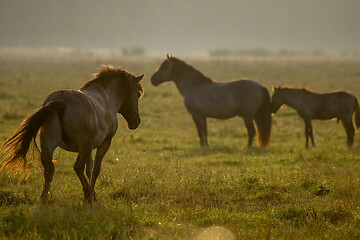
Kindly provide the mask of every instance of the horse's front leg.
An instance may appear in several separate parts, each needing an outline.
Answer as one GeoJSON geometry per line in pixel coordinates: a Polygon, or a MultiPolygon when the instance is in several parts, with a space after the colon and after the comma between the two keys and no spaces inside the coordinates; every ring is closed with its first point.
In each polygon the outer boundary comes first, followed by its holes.
{"type": "Polygon", "coordinates": [[[309,127],[309,133],[311,141],[313,147],[315,147],[315,144],[313,134],[313,130],[311,121],[310,120],[309,127]]]}
{"type": "Polygon", "coordinates": [[[86,163],[86,174],[88,178],[89,183],[90,181],[94,165],[94,162],[92,158],[92,155],[89,156],[91,156],[90,161],[89,159],[86,163]]]}
{"type": "Polygon", "coordinates": [[[315,145],[315,143],[314,142],[312,129],[311,120],[308,120],[304,119],[305,127],[305,135],[306,141],[305,148],[308,149],[309,149],[309,138],[311,138],[312,144],[314,147],[315,145]]]}
{"type": "Polygon", "coordinates": [[[305,137],[306,141],[305,148],[308,149],[309,149],[309,141],[308,130],[308,126],[306,121],[304,119],[305,123],[305,137]]]}
{"type": "Polygon", "coordinates": [[[98,147],[96,152],[94,165],[92,171],[90,182],[90,185],[92,189],[92,197],[94,201],[96,201],[95,188],[95,183],[99,175],[103,158],[108,150],[111,144],[111,139],[105,141],[98,147]]]}
{"type": "Polygon", "coordinates": [[[207,135],[207,122],[205,117],[198,115],[192,114],[192,117],[194,121],[197,128],[199,139],[200,137],[200,143],[202,147],[206,147],[208,146],[207,135]]]}

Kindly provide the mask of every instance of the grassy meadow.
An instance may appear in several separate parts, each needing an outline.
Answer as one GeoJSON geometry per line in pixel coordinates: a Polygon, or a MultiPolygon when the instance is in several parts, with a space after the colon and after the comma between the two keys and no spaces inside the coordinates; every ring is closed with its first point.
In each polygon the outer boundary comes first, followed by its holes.
{"type": "MultiPolygon", "coordinates": [[[[128,130],[125,120],[119,115],[119,129],[103,162],[102,168],[96,187],[98,201],[91,205],[83,202],[83,194],[80,182],[73,170],[76,154],[57,149],[54,155],[56,169],[48,204],[44,205],[39,202],[44,179],[41,165],[31,161],[31,173],[25,181],[18,182],[18,176],[0,172],[0,239],[204,239],[205,230],[222,228],[221,236],[228,239],[360,239],[360,134],[356,134],[353,149],[347,149],[345,129],[334,120],[312,121],[317,147],[305,151],[304,123],[293,109],[283,106],[274,117],[270,149],[246,148],[247,138],[246,129],[241,118],[222,120],[208,119],[210,149],[200,150],[196,129],[174,84],[170,82],[154,88],[150,83],[150,78],[163,58],[157,57],[130,57],[85,55],[77,56],[70,54],[59,57],[46,55],[16,54],[0,52],[0,141],[5,140],[20,123],[25,116],[36,109],[50,92],[67,88],[78,89],[104,64],[111,64],[125,69],[135,74],[145,74],[143,82],[145,94],[139,103],[142,123],[136,131],[128,130]]],[[[216,81],[230,81],[245,77],[255,80],[271,90],[272,85],[303,87],[319,92],[345,90],[360,98],[360,58],[321,57],[313,58],[289,57],[198,58],[184,57],[187,62],[216,81]]]]}

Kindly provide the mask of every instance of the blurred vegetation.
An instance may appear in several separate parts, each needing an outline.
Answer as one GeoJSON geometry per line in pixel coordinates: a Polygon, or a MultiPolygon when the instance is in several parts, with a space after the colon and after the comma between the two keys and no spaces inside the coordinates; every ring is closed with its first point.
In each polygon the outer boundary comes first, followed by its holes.
{"type": "Polygon", "coordinates": [[[145,48],[138,46],[134,46],[132,47],[123,47],[121,50],[123,56],[142,56],[146,54],[146,52],[145,48]]]}

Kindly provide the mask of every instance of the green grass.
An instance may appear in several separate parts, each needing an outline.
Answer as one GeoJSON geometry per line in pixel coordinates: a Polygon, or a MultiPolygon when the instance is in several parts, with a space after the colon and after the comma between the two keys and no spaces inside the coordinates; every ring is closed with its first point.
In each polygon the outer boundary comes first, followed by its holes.
{"type": "MultiPolygon", "coordinates": [[[[137,74],[146,73],[143,83],[146,92],[139,105],[142,123],[136,131],[127,130],[125,120],[119,116],[119,129],[103,162],[102,169],[96,186],[98,201],[91,205],[84,203],[81,185],[73,169],[76,155],[62,150],[55,150],[56,170],[48,205],[41,204],[39,199],[42,189],[43,179],[41,167],[32,163],[30,177],[20,184],[16,177],[4,172],[0,173],[0,239],[196,239],[203,229],[214,226],[221,226],[233,232],[238,239],[358,239],[360,235],[360,164],[360,139],[357,133],[353,149],[346,148],[346,136],[343,127],[335,121],[313,121],[317,148],[305,151],[304,124],[293,109],[283,107],[273,118],[273,128],[270,149],[246,148],[247,136],[242,119],[238,118],[223,121],[208,119],[210,149],[201,151],[194,123],[184,107],[182,99],[173,83],[163,84],[156,88],[150,85],[150,78],[162,58],[90,58],[18,57],[0,55],[0,139],[4,140],[20,123],[23,117],[38,107],[50,92],[64,88],[78,88],[96,72],[101,64],[111,64],[137,74]]],[[[264,58],[242,59],[185,59],[206,75],[218,81],[228,81],[246,77],[256,80],[271,90],[272,85],[304,87],[321,92],[343,89],[360,98],[360,59],[295,59],[288,57],[279,59],[264,58]]]]}

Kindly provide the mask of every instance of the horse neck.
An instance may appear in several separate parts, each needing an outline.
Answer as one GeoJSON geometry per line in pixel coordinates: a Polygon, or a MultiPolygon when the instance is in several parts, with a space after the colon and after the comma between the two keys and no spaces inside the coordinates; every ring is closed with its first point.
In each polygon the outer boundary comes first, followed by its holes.
{"type": "Polygon", "coordinates": [[[200,87],[213,82],[213,81],[205,76],[199,71],[188,65],[184,63],[184,65],[180,67],[177,67],[176,71],[174,71],[174,81],[178,89],[182,95],[189,89],[194,89],[192,88],[200,87]]]}
{"type": "Polygon", "coordinates": [[[125,101],[124,95],[127,95],[125,94],[121,94],[119,90],[119,86],[114,86],[117,84],[110,84],[106,86],[95,85],[87,87],[83,89],[81,89],[81,91],[88,95],[92,100],[93,101],[107,109],[108,109],[115,114],[118,112],[122,105],[125,101]]]}
{"type": "Polygon", "coordinates": [[[295,109],[297,109],[298,106],[304,94],[302,90],[294,89],[289,89],[291,90],[286,90],[288,91],[287,94],[283,94],[284,104],[289,106],[295,109]]]}

